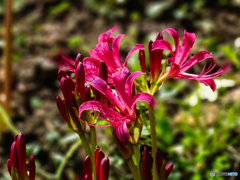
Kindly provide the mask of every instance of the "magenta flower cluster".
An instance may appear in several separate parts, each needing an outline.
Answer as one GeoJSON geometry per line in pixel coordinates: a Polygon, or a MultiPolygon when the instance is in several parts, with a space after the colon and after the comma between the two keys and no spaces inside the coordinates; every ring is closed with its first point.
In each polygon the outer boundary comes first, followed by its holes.
{"type": "MultiPolygon", "coordinates": [[[[143,153],[142,168],[142,176],[146,179],[156,179],[157,175],[161,179],[167,179],[168,176],[172,169],[172,164],[165,166],[158,152],[156,154],[156,138],[154,114],[153,108],[155,104],[153,96],[161,87],[164,81],[170,78],[195,80],[208,86],[215,92],[216,85],[213,79],[227,71],[231,65],[228,64],[216,70],[215,58],[207,51],[202,51],[188,58],[191,49],[196,38],[195,34],[184,31],[184,35],[181,46],[179,35],[174,29],[168,28],[157,34],[155,41],[150,40],[148,44],[148,49],[150,70],[146,67],[145,48],[142,44],[136,44],[134,48],[127,54],[123,64],[120,58],[120,42],[124,35],[120,34],[114,38],[112,34],[118,27],[114,27],[108,31],[103,33],[99,36],[97,45],[91,50],[89,50],[89,57],[83,58],[81,54],[78,54],[75,61],[68,57],[61,54],[61,58],[58,62],[60,69],[58,73],[58,77],[63,95],[63,100],[59,97],[56,99],[58,107],[64,119],[73,130],[80,135],[85,131],[86,124],[94,128],[99,120],[107,121],[112,128],[112,133],[116,135],[120,152],[126,160],[132,157],[132,146],[137,144],[140,138],[143,123],[136,106],[136,102],[143,101],[149,104],[149,108],[152,144],[152,152],[151,156],[145,148],[143,153]],[[139,52],[139,59],[141,71],[130,72],[127,66],[127,60],[137,49],[139,52]],[[210,59],[210,66],[205,65],[199,74],[191,74],[186,72],[196,64],[205,59],[210,59]],[[175,44],[174,51],[171,44],[162,35],[163,31],[167,33],[173,38],[175,44]],[[163,64],[163,50],[169,51],[170,55],[163,64]],[[65,71],[69,71],[75,73],[75,80],[69,77],[65,71]],[[146,77],[150,74],[150,78],[146,77]],[[169,64],[169,69],[166,68],[169,64]]],[[[140,153],[135,152],[139,158],[140,153]]],[[[131,171],[134,171],[133,166],[131,171]]]]}
{"type": "MultiPolygon", "coordinates": [[[[119,54],[119,44],[124,35],[118,35],[115,39],[110,35],[118,28],[115,27],[100,35],[98,39],[98,43],[94,49],[89,51],[90,56],[83,59],[80,54],[76,57],[75,61],[67,57],[62,55],[62,59],[58,63],[60,68],[64,70],[70,71],[75,73],[76,83],[62,70],[59,71],[59,76],[60,84],[64,97],[63,102],[58,96],[57,103],[60,110],[65,120],[66,116],[64,105],[66,103],[78,109],[78,114],[80,119],[83,111],[88,110],[98,111],[101,115],[100,119],[107,121],[115,128],[118,138],[122,141],[127,141],[129,137],[127,126],[136,120],[136,102],[140,101],[144,101],[153,107],[155,103],[152,95],[156,92],[142,92],[135,94],[134,81],[140,74],[146,74],[144,45],[137,44],[128,54],[123,65],[121,62],[119,54]],[[130,73],[127,67],[127,59],[135,50],[139,50],[139,57],[141,68],[143,72],[136,72],[130,73]],[[74,93],[75,87],[81,97],[83,103],[78,107],[75,101],[74,93]],[[91,100],[91,90],[92,88],[95,98],[91,100]],[[115,89],[115,94],[112,89],[115,89]]],[[[175,52],[173,52],[171,44],[167,41],[163,39],[162,33],[158,34],[155,41],[150,41],[148,46],[149,54],[151,81],[158,84],[168,78],[197,80],[199,82],[211,87],[214,92],[217,87],[212,79],[226,72],[230,65],[226,65],[215,72],[211,73],[216,64],[214,64],[214,58],[208,51],[202,51],[187,59],[196,37],[194,33],[189,33],[185,31],[182,46],[179,45],[179,36],[173,28],[163,30],[173,37],[175,44],[175,52]],[[202,72],[198,75],[186,73],[192,66],[208,57],[212,62],[207,69],[203,68],[202,72]],[[172,56],[167,59],[170,66],[170,70],[164,74],[160,74],[163,50],[169,50],[172,56]]]]}

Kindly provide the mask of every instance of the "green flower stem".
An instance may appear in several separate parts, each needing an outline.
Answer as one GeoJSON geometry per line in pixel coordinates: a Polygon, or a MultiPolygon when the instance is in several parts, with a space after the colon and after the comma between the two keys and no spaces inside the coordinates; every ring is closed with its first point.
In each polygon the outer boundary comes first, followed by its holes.
{"type": "Polygon", "coordinates": [[[97,144],[96,135],[96,131],[95,127],[90,126],[90,132],[91,138],[92,152],[94,152],[96,148],[97,144]]]}
{"type": "Polygon", "coordinates": [[[154,115],[154,109],[149,106],[149,116],[150,122],[151,138],[152,153],[153,161],[153,180],[158,180],[158,176],[156,166],[156,157],[157,143],[156,134],[155,123],[156,125],[154,115]]]}
{"type": "Polygon", "coordinates": [[[87,139],[84,133],[83,133],[79,135],[82,142],[82,144],[84,148],[86,155],[90,156],[90,157],[92,161],[93,162],[94,162],[93,159],[91,150],[87,139]]]}
{"type": "Polygon", "coordinates": [[[131,172],[133,176],[134,180],[139,180],[138,172],[137,168],[134,163],[132,159],[133,158],[130,158],[126,160],[130,169],[131,172]]]}
{"type": "MultiPolygon", "coordinates": [[[[94,152],[96,148],[97,144],[96,133],[96,128],[92,126],[90,126],[90,132],[91,138],[92,152],[92,156],[94,159],[94,152]]],[[[96,161],[92,161],[92,167],[94,176],[94,180],[96,180],[96,174],[95,167],[95,163],[94,162],[96,161]]]]}
{"type": "Polygon", "coordinates": [[[141,156],[140,149],[138,145],[139,144],[133,144],[134,153],[136,158],[137,164],[137,166],[139,178],[140,179],[142,180],[142,178],[140,166],[140,162],[141,156]]]}
{"type": "Polygon", "coordinates": [[[66,164],[68,160],[77,149],[81,144],[81,142],[77,141],[73,144],[72,144],[68,151],[65,153],[65,155],[62,160],[61,163],[58,168],[56,174],[57,179],[61,180],[59,179],[61,179],[61,175],[64,167],[66,164]]]}

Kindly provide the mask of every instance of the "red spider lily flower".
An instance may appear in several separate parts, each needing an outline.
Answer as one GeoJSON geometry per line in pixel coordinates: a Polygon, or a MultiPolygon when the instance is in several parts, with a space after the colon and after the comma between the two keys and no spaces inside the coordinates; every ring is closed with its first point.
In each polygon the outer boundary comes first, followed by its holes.
{"type": "MultiPolygon", "coordinates": [[[[162,158],[159,151],[157,151],[156,154],[156,163],[157,171],[159,179],[163,180],[167,180],[167,179],[173,168],[173,164],[171,163],[170,162],[167,166],[165,160],[162,158]]],[[[152,173],[153,159],[146,146],[144,148],[142,159],[142,173],[144,180],[152,180],[152,173]]]]}
{"type": "Polygon", "coordinates": [[[133,123],[136,119],[136,103],[139,101],[146,101],[149,105],[153,107],[155,103],[153,97],[149,94],[144,92],[133,95],[133,85],[135,78],[143,72],[135,72],[129,75],[129,71],[126,67],[121,70],[113,74],[113,84],[115,88],[116,92],[118,96],[116,96],[109,85],[101,78],[97,78],[90,83],[90,86],[97,90],[105,95],[110,104],[107,105],[97,101],[89,101],[82,104],[79,108],[79,117],[81,117],[81,113],[86,110],[92,109],[93,111],[97,111],[102,114],[103,118],[98,117],[109,122],[115,127],[116,133],[119,139],[124,142],[128,140],[129,136],[127,128],[127,124],[133,123]]]}
{"type": "Polygon", "coordinates": [[[13,180],[34,180],[35,178],[35,164],[34,157],[32,156],[30,157],[28,165],[29,167],[29,174],[27,173],[26,166],[26,145],[24,137],[22,133],[19,133],[16,137],[15,135],[14,141],[12,144],[10,151],[10,158],[7,162],[8,170],[13,180]]]}
{"type": "MultiPolygon", "coordinates": [[[[96,149],[94,152],[95,166],[96,176],[96,180],[108,180],[109,174],[110,165],[109,164],[109,160],[105,155],[100,149],[96,149]]],[[[92,173],[92,164],[91,160],[89,156],[87,156],[84,161],[84,170],[83,168],[84,176],[84,180],[93,180],[92,173]]]]}
{"type": "Polygon", "coordinates": [[[226,72],[229,68],[231,64],[227,64],[227,65],[222,67],[217,71],[213,73],[210,72],[215,68],[216,64],[214,62],[215,58],[207,51],[202,51],[196,54],[189,59],[187,59],[190,51],[194,43],[196,36],[194,33],[189,33],[186,31],[184,31],[184,35],[183,40],[181,48],[179,44],[180,39],[178,34],[174,29],[170,28],[163,30],[163,32],[166,32],[173,37],[175,44],[175,52],[172,51],[172,47],[170,43],[165,40],[156,40],[152,45],[152,50],[166,50],[170,51],[171,55],[171,56],[168,60],[168,61],[171,65],[169,72],[162,78],[166,79],[168,78],[185,79],[189,79],[199,81],[199,82],[211,87],[211,88],[214,92],[216,88],[216,85],[212,78],[214,78],[221,75],[226,72]],[[195,65],[197,63],[207,58],[211,58],[211,63],[207,69],[205,70],[206,63],[202,71],[199,75],[190,74],[185,72],[195,65]]]}
{"type": "Polygon", "coordinates": [[[92,76],[98,76],[99,73],[94,73],[96,70],[95,64],[99,66],[100,62],[103,60],[106,64],[108,68],[108,72],[109,74],[107,83],[112,83],[112,74],[127,66],[127,60],[130,55],[137,50],[143,50],[144,46],[140,44],[136,44],[134,48],[130,51],[125,59],[124,65],[123,66],[119,57],[119,48],[120,42],[124,35],[122,34],[118,35],[115,39],[111,36],[112,32],[116,30],[117,28],[118,27],[113,27],[113,28],[106,32],[101,34],[98,39],[98,43],[94,49],[89,51],[91,58],[84,59],[86,60],[84,61],[89,61],[88,64],[88,68],[91,73],[92,71],[92,76]]]}
{"type": "Polygon", "coordinates": [[[112,74],[123,68],[127,66],[127,60],[130,55],[137,50],[143,50],[144,46],[140,44],[136,44],[134,48],[130,51],[125,59],[124,65],[123,66],[119,57],[119,48],[120,42],[124,35],[123,34],[119,35],[115,38],[114,39],[111,35],[117,28],[118,27],[113,27],[113,28],[101,34],[98,39],[98,43],[94,49],[93,50],[89,50],[89,53],[91,57],[87,57],[82,60],[82,57],[79,53],[74,62],[71,58],[60,53],[60,57],[57,62],[58,65],[60,69],[67,70],[67,71],[76,72],[76,67],[78,64],[78,62],[82,62],[85,68],[85,82],[92,81],[94,78],[99,77],[99,73],[101,61],[104,61],[107,66],[108,72],[108,76],[107,81],[108,83],[112,83],[112,74]]]}

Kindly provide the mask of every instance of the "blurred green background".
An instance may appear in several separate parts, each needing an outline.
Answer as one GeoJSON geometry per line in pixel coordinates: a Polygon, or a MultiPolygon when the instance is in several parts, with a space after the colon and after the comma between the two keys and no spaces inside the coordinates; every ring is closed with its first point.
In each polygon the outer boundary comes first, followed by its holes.
{"type": "MultiPolygon", "coordinates": [[[[239,73],[240,65],[240,0],[218,0],[214,1],[202,0],[166,0],[158,1],[136,0],[22,0],[15,0],[13,7],[13,51],[12,55],[13,65],[11,112],[11,119],[18,130],[25,134],[27,145],[28,153],[35,156],[38,166],[38,179],[45,179],[58,171],[59,166],[67,150],[78,138],[66,125],[55,104],[55,97],[61,94],[57,77],[57,68],[53,62],[58,56],[58,51],[67,54],[74,59],[78,52],[87,57],[89,50],[95,47],[99,35],[114,26],[118,26],[118,30],[112,35],[125,34],[120,46],[120,56],[123,61],[128,53],[138,42],[146,46],[150,39],[154,40],[157,33],[162,30],[170,27],[176,29],[182,39],[184,30],[196,33],[197,38],[190,54],[194,54],[202,50],[206,50],[212,53],[216,58],[217,67],[231,61],[232,66],[227,73],[216,79],[217,89],[214,93],[207,87],[194,81],[184,80],[168,80],[154,98],[157,102],[155,108],[158,148],[166,160],[174,163],[173,172],[169,175],[169,180],[186,179],[194,180],[215,179],[220,180],[225,179],[234,180],[238,177],[210,177],[210,172],[239,172],[240,158],[240,77],[239,73]]],[[[111,166],[109,179],[116,180],[132,179],[130,172],[112,140],[109,128],[97,128],[99,145],[110,159],[111,166]]],[[[80,146],[74,152],[68,161],[61,175],[61,179],[72,179],[76,176],[82,176],[82,163],[85,157],[84,149],[80,146]]],[[[9,179],[6,162],[9,157],[9,151],[13,138],[12,132],[7,129],[2,132],[2,139],[0,143],[0,179],[9,179]]],[[[4,0],[0,0],[0,54],[3,58],[4,38],[4,0]]],[[[147,109],[143,109],[141,113],[145,116],[145,126],[143,130],[141,144],[150,146],[149,124],[147,115],[147,109]]],[[[137,53],[130,57],[128,65],[131,71],[140,70],[137,53]]],[[[191,69],[191,73],[200,73],[205,62],[196,65],[191,69]]],[[[1,57],[0,84],[4,83],[3,69],[1,57]]],[[[138,107],[145,106],[139,102],[138,107]]],[[[173,44],[173,39],[169,39],[173,44]]]]}

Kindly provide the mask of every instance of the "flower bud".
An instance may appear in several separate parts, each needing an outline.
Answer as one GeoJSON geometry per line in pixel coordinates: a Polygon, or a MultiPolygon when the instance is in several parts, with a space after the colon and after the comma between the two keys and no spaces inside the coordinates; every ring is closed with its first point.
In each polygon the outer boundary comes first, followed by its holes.
{"type": "Polygon", "coordinates": [[[56,100],[57,106],[62,116],[67,123],[67,119],[65,105],[65,101],[64,101],[58,96],[57,95],[56,100]]]}
{"type": "Polygon", "coordinates": [[[94,151],[95,166],[96,175],[97,179],[98,180],[100,179],[100,167],[102,159],[106,156],[105,155],[101,150],[97,149],[94,151]]]}
{"type": "Polygon", "coordinates": [[[139,50],[139,58],[141,69],[142,72],[146,73],[146,69],[145,58],[145,51],[143,50],[139,50]]]}
{"type": "Polygon", "coordinates": [[[74,99],[72,95],[73,90],[74,92],[75,87],[70,80],[64,77],[63,77],[60,82],[60,87],[62,91],[64,98],[67,103],[73,107],[75,103],[74,104],[74,99]]]}
{"type": "Polygon", "coordinates": [[[153,159],[149,152],[149,151],[146,146],[144,148],[142,160],[142,172],[144,180],[152,180],[152,173],[153,159]]]}
{"type": "Polygon", "coordinates": [[[11,170],[12,164],[10,159],[8,159],[7,164],[8,171],[11,176],[11,170]]]}
{"type": "Polygon", "coordinates": [[[101,160],[100,169],[100,180],[108,180],[109,175],[109,171],[110,167],[109,160],[107,157],[105,157],[101,160]]]}
{"type": "Polygon", "coordinates": [[[26,165],[26,145],[24,137],[22,133],[19,133],[17,136],[16,146],[17,150],[18,162],[20,172],[24,178],[25,177],[27,176],[26,165]]]}
{"type": "Polygon", "coordinates": [[[87,156],[84,161],[83,166],[84,177],[87,177],[87,179],[92,180],[92,165],[91,158],[88,156],[87,156]]]}
{"type": "Polygon", "coordinates": [[[85,98],[85,102],[88,101],[92,100],[91,99],[91,91],[89,87],[87,87],[86,90],[85,98]]]}
{"type": "Polygon", "coordinates": [[[76,68],[76,80],[77,90],[79,93],[83,102],[85,102],[85,96],[86,92],[85,87],[85,73],[84,66],[82,62],[79,62],[76,68]]]}
{"type": "MultiPolygon", "coordinates": [[[[100,66],[99,73],[99,77],[101,78],[106,82],[107,82],[108,76],[108,70],[106,65],[104,61],[101,61],[100,66]]],[[[96,97],[96,100],[100,102],[105,103],[105,95],[104,95],[100,92],[92,87],[93,90],[96,97]]]]}
{"type": "MultiPolygon", "coordinates": [[[[158,150],[156,153],[156,165],[158,177],[161,180],[167,180],[168,177],[173,168],[173,164],[171,163],[169,163],[166,167],[166,162],[161,156],[160,152],[158,150]]],[[[142,172],[144,180],[152,180],[152,173],[153,159],[151,155],[146,147],[146,145],[144,148],[142,160],[142,172]]]]}
{"type": "Polygon", "coordinates": [[[33,156],[31,156],[29,160],[28,167],[29,165],[29,180],[34,180],[35,178],[35,167],[36,169],[35,165],[35,161],[33,156]]]}
{"type": "Polygon", "coordinates": [[[173,168],[173,164],[171,163],[169,163],[169,164],[165,166],[166,174],[166,179],[167,179],[173,168]]]}
{"type": "Polygon", "coordinates": [[[64,70],[60,69],[59,68],[58,75],[58,80],[61,81],[62,77],[65,77],[66,79],[67,75],[66,72],[64,70]]]}
{"type": "Polygon", "coordinates": [[[79,52],[75,60],[75,66],[76,68],[79,62],[83,62],[83,58],[81,54],[79,52]]]}
{"type": "Polygon", "coordinates": [[[104,61],[101,61],[100,65],[99,74],[100,79],[101,78],[106,82],[107,82],[108,74],[108,70],[106,65],[104,61]]]}

